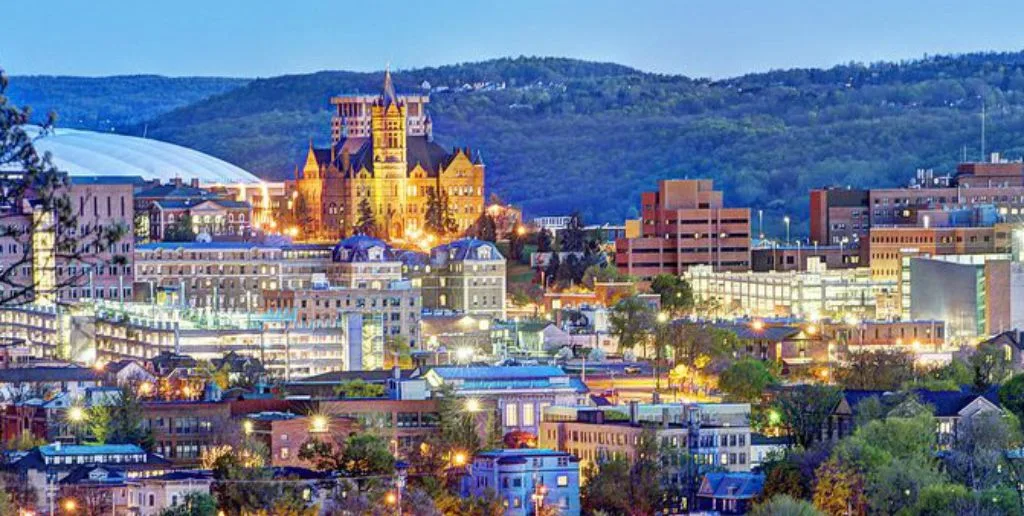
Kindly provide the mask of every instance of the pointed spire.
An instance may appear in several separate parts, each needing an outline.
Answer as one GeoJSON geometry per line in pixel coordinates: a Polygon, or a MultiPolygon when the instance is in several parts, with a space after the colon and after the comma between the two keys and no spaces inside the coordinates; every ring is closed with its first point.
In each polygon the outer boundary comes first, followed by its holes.
{"type": "Polygon", "coordinates": [[[393,103],[397,103],[397,98],[390,71],[390,64],[388,63],[386,67],[384,80],[383,93],[384,106],[389,105],[393,103]]]}

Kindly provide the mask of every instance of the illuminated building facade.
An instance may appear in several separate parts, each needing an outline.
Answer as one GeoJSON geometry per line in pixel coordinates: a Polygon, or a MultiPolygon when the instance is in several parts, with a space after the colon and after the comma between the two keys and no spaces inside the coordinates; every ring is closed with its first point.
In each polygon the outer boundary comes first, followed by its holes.
{"type": "Polygon", "coordinates": [[[479,153],[474,154],[468,147],[448,151],[433,141],[430,117],[425,111],[427,96],[397,94],[390,73],[386,71],[381,95],[345,95],[331,98],[337,112],[332,121],[332,144],[327,148],[314,148],[311,142],[301,173],[296,169],[294,209],[302,209],[310,223],[301,230],[331,238],[354,233],[354,227],[360,219],[360,203],[368,202],[379,235],[391,240],[419,237],[425,232],[429,190],[447,193],[450,212],[461,232],[470,227],[484,211],[484,165],[479,153]]]}
{"type": "Polygon", "coordinates": [[[616,265],[622,273],[643,278],[650,278],[659,274],[681,274],[690,267],[703,264],[710,265],[716,270],[741,271],[750,269],[750,210],[746,208],[725,208],[721,191],[715,190],[712,180],[663,180],[658,183],[658,191],[641,193],[641,218],[638,237],[632,238],[621,238],[616,241],[616,265]]]}
{"type": "Polygon", "coordinates": [[[860,318],[882,318],[897,314],[897,281],[873,278],[868,268],[829,270],[820,262],[809,262],[807,271],[769,272],[715,272],[708,266],[691,266],[683,275],[693,288],[694,298],[698,300],[715,300],[717,307],[716,314],[724,316],[782,317],[791,316],[811,318],[825,317],[831,315],[857,314],[860,318]]]}

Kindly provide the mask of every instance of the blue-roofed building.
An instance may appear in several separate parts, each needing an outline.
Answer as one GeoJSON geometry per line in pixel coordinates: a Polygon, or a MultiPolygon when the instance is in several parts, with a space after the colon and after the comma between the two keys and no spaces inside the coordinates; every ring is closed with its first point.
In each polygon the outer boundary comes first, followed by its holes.
{"type": "Polygon", "coordinates": [[[588,389],[578,377],[567,374],[562,368],[555,366],[485,366],[455,367],[433,367],[424,374],[429,389],[437,389],[444,385],[452,385],[459,396],[493,402],[499,412],[504,433],[522,431],[537,436],[544,407],[555,405],[585,405],[588,401],[588,389]]]}
{"type": "Polygon", "coordinates": [[[765,475],[758,473],[736,472],[727,473],[722,472],[718,473],[709,473],[704,476],[698,492],[698,510],[705,511],[710,511],[720,514],[746,514],[751,508],[755,499],[764,491],[765,475]]]}
{"type": "Polygon", "coordinates": [[[493,491],[506,507],[505,514],[511,516],[523,516],[540,513],[539,509],[545,507],[555,508],[558,514],[565,516],[579,515],[581,511],[579,490],[580,470],[579,460],[566,452],[542,449],[505,449],[483,451],[476,455],[467,475],[462,479],[462,496],[480,496],[493,491]]]}
{"type": "Polygon", "coordinates": [[[365,235],[356,235],[340,241],[332,250],[332,261],[328,266],[328,278],[331,284],[351,288],[368,288],[377,289],[386,288],[392,282],[402,280],[402,263],[395,255],[389,245],[382,240],[365,235]]]}
{"type": "Polygon", "coordinates": [[[422,277],[424,308],[435,310],[448,310],[468,314],[488,315],[501,319],[505,319],[506,277],[506,260],[492,242],[467,237],[431,249],[429,265],[430,271],[422,277]]]}

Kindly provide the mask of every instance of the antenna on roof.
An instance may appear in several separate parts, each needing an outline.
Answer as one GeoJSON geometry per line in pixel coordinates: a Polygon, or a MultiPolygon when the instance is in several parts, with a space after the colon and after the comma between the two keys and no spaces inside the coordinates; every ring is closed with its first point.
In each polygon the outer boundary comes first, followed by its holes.
{"type": "Polygon", "coordinates": [[[144,130],[143,133],[142,138],[147,138],[148,130],[148,124],[147,122],[144,126],[144,130]]]}

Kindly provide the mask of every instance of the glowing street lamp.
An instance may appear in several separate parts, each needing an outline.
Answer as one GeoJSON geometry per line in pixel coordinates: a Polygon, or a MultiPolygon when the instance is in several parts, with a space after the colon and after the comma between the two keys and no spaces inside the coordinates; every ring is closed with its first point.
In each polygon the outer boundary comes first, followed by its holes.
{"type": "Polygon", "coordinates": [[[247,420],[243,422],[243,429],[245,434],[249,435],[253,433],[254,431],[254,425],[252,421],[248,420],[247,420]]]}
{"type": "Polygon", "coordinates": [[[786,244],[788,245],[790,241],[790,224],[791,220],[789,216],[787,215],[788,216],[784,216],[783,220],[786,227],[786,244]]]}
{"type": "Polygon", "coordinates": [[[73,499],[68,499],[62,504],[65,511],[69,513],[74,513],[77,509],[77,502],[73,499]]]}
{"type": "Polygon", "coordinates": [[[456,350],[456,360],[460,363],[468,362],[472,357],[474,353],[473,348],[466,346],[468,347],[461,347],[456,350]]]}
{"type": "Polygon", "coordinates": [[[328,431],[328,418],[323,415],[314,415],[311,419],[310,431],[316,433],[323,433],[328,431]]]}
{"type": "Polygon", "coordinates": [[[762,320],[758,319],[753,321],[752,320],[751,326],[752,330],[760,332],[764,329],[764,323],[762,320]]]}
{"type": "Polygon", "coordinates": [[[465,410],[472,413],[475,412],[479,412],[481,409],[481,405],[479,400],[472,398],[466,400],[465,405],[465,410]]]}
{"type": "Polygon", "coordinates": [[[84,409],[78,406],[74,406],[69,409],[68,414],[68,420],[73,423],[79,423],[85,420],[86,415],[84,409]]]}
{"type": "Polygon", "coordinates": [[[465,465],[467,461],[467,455],[463,452],[455,452],[452,457],[452,464],[457,467],[461,467],[465,465]]]}
{"type": "Polygon", "coordinates": [[[657,314],[657,322],[662,324],[666,323],[669,319],[669,315],[665,312],[662,311],[657,314]]]}

